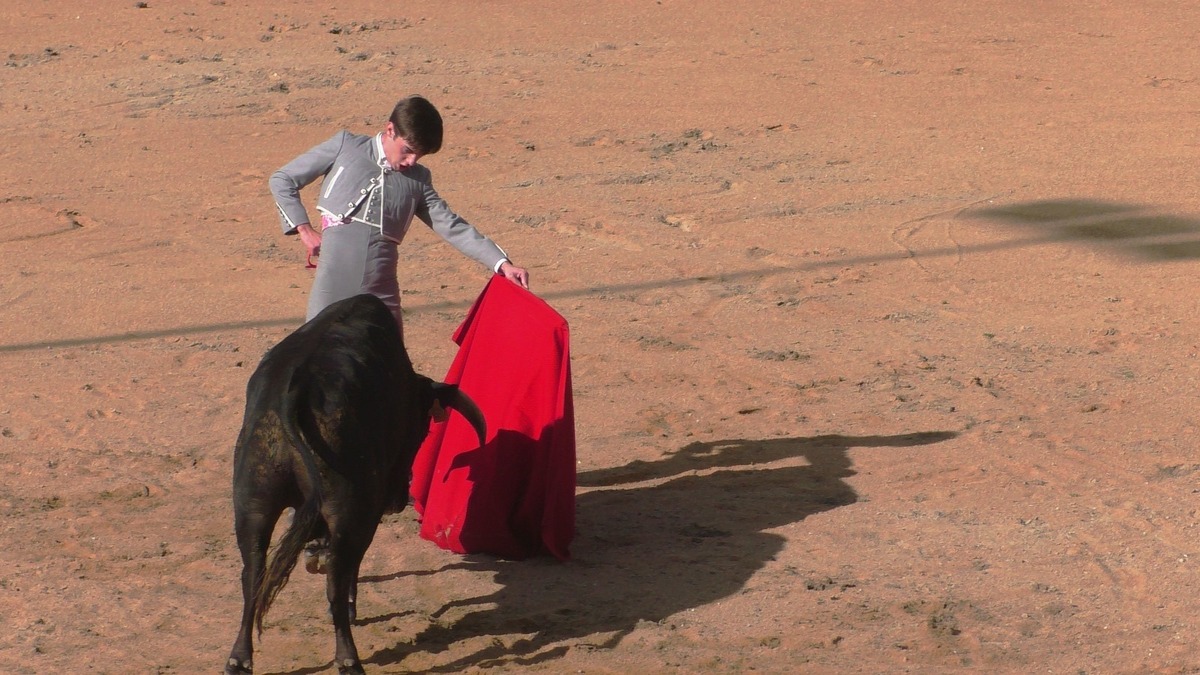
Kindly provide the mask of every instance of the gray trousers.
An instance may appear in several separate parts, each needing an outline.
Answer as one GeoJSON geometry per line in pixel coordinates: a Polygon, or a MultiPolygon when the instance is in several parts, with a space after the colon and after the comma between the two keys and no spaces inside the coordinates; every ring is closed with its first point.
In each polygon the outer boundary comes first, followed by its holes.
{"type": "Polygon", "coordinates": [[[323,229],[320,255],[308,303],[306,320],[310,320],[332,303],[363,293],[369,293],[381,298],[392,312],[403,335],[399,288],[397,276],[398,248],[396,243],[383,237],[379,229],[359,222],[351,222],[323,229]]]}

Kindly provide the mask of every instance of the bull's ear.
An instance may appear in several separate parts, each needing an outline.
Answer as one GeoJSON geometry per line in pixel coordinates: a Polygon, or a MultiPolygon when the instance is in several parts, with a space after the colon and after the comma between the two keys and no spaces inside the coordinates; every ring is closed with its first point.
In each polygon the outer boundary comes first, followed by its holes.
{"type": "Polygon", "coordinates": [[[442,405],[440,401],[435,398],[432,402],[429,412],[430,417],[437,423],[445,422],[448,418],[448,412],[442,405]]]}

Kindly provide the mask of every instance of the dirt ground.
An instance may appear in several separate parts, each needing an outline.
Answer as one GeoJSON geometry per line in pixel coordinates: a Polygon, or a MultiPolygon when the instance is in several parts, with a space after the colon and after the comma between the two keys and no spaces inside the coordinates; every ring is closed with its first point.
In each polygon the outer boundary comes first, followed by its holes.
{"type": "MultiPolygon", "coordinates": [[[[570,321],[578,447],[578,531],[569,563],[452,555],[419,538],[412,511],[387,519],[365,561],[355,638],[371,672],[1197,673],[1199,417],[1191,408],[1200,375],[1200,208],[1195,189],[1200,47],[1189,3],[1096,1],[1081,3],[615,1],[608,3],[438,3],[29,0],[0,7],[0,161],[0,671],[11,673],[191,673],[219,671],[234,638],[240,603],[230,492],[231,456],[249,374],[264,351],[301,323],[311,277],[298,239],[283,236],[265,183],[272,170],[339,129],[376,132],[399,96],[424,93],[444,112],[448,147],[425,160],[448,202],[532,271],[533,289],[570,321]]],[[[455,354],[450,337],[490,274],[417,225],[401,250],[408,349],[420,371],[441,377],[455,354]]],[[[272,610],[255,658],[259,674],[331,671],[333,646],[320,578],[299,571],[272,610]]]]}

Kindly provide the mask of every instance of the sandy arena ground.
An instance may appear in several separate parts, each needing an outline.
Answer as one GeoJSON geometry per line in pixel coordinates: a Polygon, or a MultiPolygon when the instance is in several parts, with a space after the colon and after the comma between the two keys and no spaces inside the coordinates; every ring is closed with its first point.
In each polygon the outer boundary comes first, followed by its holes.
{"type": "MultiPolygon", "coordinates": [[[[1199,463],[1194,399],[1200,370],[1200,207],[1195,189],[1200,51],[1194,8],[1186,2],[807,2],[642,0],[594,3],[124,1],[27,0],[0,8],[5,63],[0,74],[0,668],[5,673],[194,673],[219,671],[233,641],[240,605],[229,481],[246,380],[262,353],[301,322],[311,278],[299,239],[282,237],[265,180],[279,165],[340,129],[375,132],[398,97],[421,92],[444,111],[448,147],[426,161],[448,201],[531,271],[534,289],[571,322],[579,458],[578,531],[570,563],[452,555],[417,537],[412,512],[387,519],[365,561],[356,641],[371,672],[1197,673],[1199,463]]],[[[441,377],[455,354],[450,336],[489,275],[418,224],[401,250],[407,344],[419,371],[441,377]]],[[[256,657],[257,673],[328,673],[334,649],[319,577],[298,572],[272,611],[256,657]]]]}

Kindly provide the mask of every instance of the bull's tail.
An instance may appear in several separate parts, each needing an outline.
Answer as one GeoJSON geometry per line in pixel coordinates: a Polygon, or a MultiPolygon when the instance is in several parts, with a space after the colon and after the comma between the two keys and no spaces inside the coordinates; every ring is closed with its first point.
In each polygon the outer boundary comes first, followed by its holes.
{"type": "Polygon", "coordinates": [[[264,573],[264,577],[255,602],[255,613],[254,620],[258,632],[262,634],[264,618],[277,595],[285,586],[306,543],[319,535],[322,519],[318,501],[309,499],[295,512],[292,524],[272,549],[264,573]]]}

